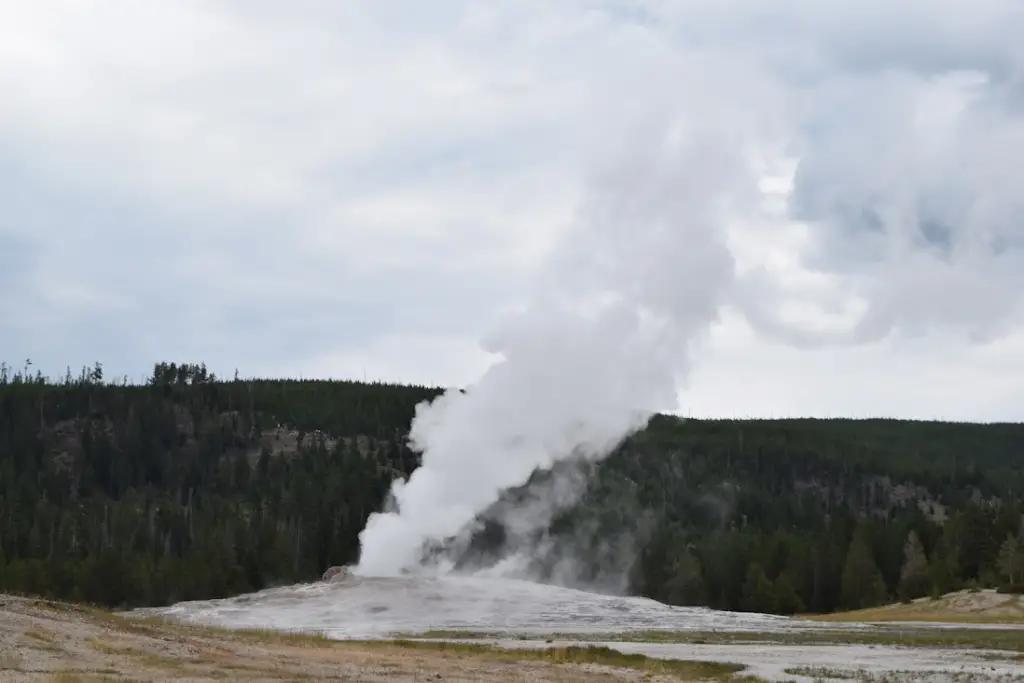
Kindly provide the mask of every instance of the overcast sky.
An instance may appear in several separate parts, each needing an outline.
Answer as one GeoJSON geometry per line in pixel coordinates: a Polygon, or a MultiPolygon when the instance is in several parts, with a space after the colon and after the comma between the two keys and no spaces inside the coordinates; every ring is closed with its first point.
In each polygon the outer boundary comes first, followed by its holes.
{"type": "Polygon", "coordinates": [[[582,220],[579,209],[597,168],[636,169],[630,144],[646,131],[675,122],[743,143],[763,177],[757,213],[723,227],[736,275],[717,321],[694,353],[681,411],[696,416],[886,416],[1018,421],[1024,410],[1024,79],[1024,5],[1018,0],[865,0],[841,3],[800,0],[496,0],[366,1],[158,0],[0,0],[0,357],[17,365],[27,358],[49,375],[100,360],[108,373],[142,379],[156,360],[203,361],[220,374],[364,378],[453,386],[471,384],[493,360],[478,343],[537,286],[537,273],[561,235],[582,220]]]}

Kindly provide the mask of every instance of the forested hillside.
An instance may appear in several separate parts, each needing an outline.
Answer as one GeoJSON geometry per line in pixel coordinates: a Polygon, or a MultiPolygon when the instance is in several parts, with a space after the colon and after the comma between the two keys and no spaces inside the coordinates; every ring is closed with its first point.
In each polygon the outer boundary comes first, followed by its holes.
{"type": "MultiPolygon", "coordinates": [[[[160,363],[145,386],[106,382],[100,366],[54,381],[0,366],[0,589],[117,605],[155,604],[235,594],[272,585],[316,578],[325,567],[357,560],[359,532],[395,477],[409,474],[419,462],[404,440],[416,404],[437,394],[437,389],[356,382],[217,379],[201,365],[160,363]]],[[[595,469],[582,503],[553,520],[544,565],[556,579],[559,548],[573,551],[575,578],[597,579],[613,570],[629,576],[631,590],[673,603],[775,612],[828,611],[972,585],[1024,584],[1024,547],[1021,543],[1024,425],[974,425],[871,420],[699,421],[660,416],[595,469]]],[[[502,544],[502,534],[489,533],[474,542],[476,562],[502,544]]]]}

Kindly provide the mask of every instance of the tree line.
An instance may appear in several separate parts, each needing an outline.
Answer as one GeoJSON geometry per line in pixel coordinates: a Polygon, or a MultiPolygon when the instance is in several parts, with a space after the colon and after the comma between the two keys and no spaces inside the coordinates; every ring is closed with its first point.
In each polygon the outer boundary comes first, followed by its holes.
{"type": "MultiPolygon", "coordinates": [[[[440,394],[437,388],[360,382],[218,378],[201,364],[158,363],[145,384],[108,381],[100,364],[55,380],[0,364],[0,589],[116,606],[148,605],[226,596],[317,577],[327,567],[358,560],[358,536],[369,514],[379,509],[393,478],[410,474],[420,463],[405,441],[416,404],[440,394]]],[[[1018,589],[1024,582],[1021,504],[1023,426],[859,420],[707,421],[659,416],[595,468],[583,499],[557,516],[545,534],[574,550],[581,582],[621,568],[631,591],[671,603],[782,613],[854,608],[976,585],[1018,589]],[[628,567],[608,538],[629,539],[628,567]]]]}
{"type": "Polygon", "coordinates": [[[1024,436],[1024,426],[959,424],[881,420],[808,420],[692,422],[661,416],[608,460],[578,514],[607,503],[623,476],[636,483],[624,501],[638,510],[658,512],[653,532],[647,536],[635,584],[642,593],[668,602],[705,605],[726,609],[784,613],[863,608],[898,599],[907,600],[974,586],[1020,590],[1024,465],[1018,455],[1024,436]]]}

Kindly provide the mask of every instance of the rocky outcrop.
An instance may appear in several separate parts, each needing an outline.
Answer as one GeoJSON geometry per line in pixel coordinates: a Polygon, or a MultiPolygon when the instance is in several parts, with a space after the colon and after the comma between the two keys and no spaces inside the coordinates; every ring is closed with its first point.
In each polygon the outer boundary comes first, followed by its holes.
{"type": "Polygon", "coordinates": [[[41,431],[41,437],[55,465],[60,469],[71,470],[82,451],[82,436],[88,430],[93,439],[105,438],[112,443],[116,443],[113,423],[107,418],[94,417],[92,418],[76,418],[59,421],[41,431]]]}
{"type": "Polygon", "coordinates": [[[303,433],[298,430],[282,425],[273,428],[263,430],[260,435],[259,445],[250,451],[250,457],[257,460],[262,449],[266,449],[272,457],[292,457],[296,455],[304,448],[310,448],[318,441],[322,442],[327,450],[332,450],[339,440],[319,431],[315,431],[303,433]]]}

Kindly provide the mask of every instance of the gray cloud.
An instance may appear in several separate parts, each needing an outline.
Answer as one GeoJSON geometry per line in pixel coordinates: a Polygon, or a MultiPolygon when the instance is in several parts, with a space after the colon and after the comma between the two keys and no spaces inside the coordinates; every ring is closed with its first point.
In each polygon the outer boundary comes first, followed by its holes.
{"type": "MultiPolygon", "coordinates": [[[[457,361],[501,313],[521,300],[531,275],[569,228],[588,179],[611,158],[621,165],[601,182],[653,202],[643,179],[657,173],[688,187],[706,180],[728,186],[739,224],[725,228],[736,271],[708,357],[742,347],[747,357],[774,358],[774,340],[839,359],[861,358],[858,344],[888,349],[871,361],[882,379],[902,362],[899,349],[917,337],[942,347],[958,339],[977,359],[1018,337],[1024,281],[1023,181],[1015,168],[1024,151],[1024,48],[1017,35],[1024,11],[1016,0],[808,3],[795,0],[574,0],[564,3],[523,2],[353,3],[185,2],[156,6],[110,1],[83,10],[75,3],[51,0],[0,10],[0,234],[0,352],[13,359],[31,355],[52,368],[100,359],[118,372],[144,372],[152,360],[185,356],[259,371],[356,373],[363,364],[406,372],[436,355],[446,357],[440,382],[473,380],[479,360],[457,361]],[[791,193],[759,216],[737,176],[715,177],[698,163],[659,170],[637,132],[672,128],[721,136],[727,147],[754,152],[771,167],[794,167],[791,193]]],[[[694,400],[730,406],[697,372],[694,400]]],[[[978,392],[1005,377],[979,359],[978,392]]],[[[667,239],[683,264],[698,270],[707,262],[667,239]]],[[[682,198],[662,216],[669,228],[690,211],[682,198]]]]}
{"type": "Polygon", "coordinates": [[[412,264],[349,270],[344,261],[321,260],[287,242],[288,216],[277,222],[251,215],[171,213],[129,202],[88,195],[58,186],[31,172],[4,164],[2,178],[7,200],[0,240],[0,299],[6,312],[3,350],[14,358],[32,357],[48,373],[100,359],[114,372],[138,376],[157,358],[205,359],[219,370],[267,368],[343,346],[369,346],[384,336],[403,333],[472,335],[494,312],[493,302],[514,296],[513,284],[501,273],[474,274],[474,267],[445,270],[412,264]],[[213,230],[233,226],[242,237],[212,244],[201,237],[204,227],[213,230]],[[476,287],[465,287],[466,278],[479,280],[476,287]],[[312,259],[316,268],[311,275],[307,267],[312,259]]]}

